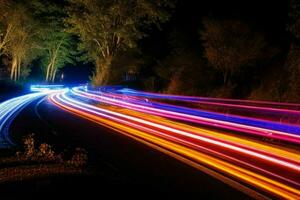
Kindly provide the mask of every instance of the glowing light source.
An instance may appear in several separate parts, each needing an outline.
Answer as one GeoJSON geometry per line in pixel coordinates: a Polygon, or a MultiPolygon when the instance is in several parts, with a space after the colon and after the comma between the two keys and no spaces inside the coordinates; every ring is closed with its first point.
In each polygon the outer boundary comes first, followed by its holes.
{"type": "Polygon", "coordinates": [[[48,85],[44,84],[46,85],[31,85],[30,88],[31,91],[36,92],[46,91],[53,90],[59,90],[64,88],[66,86],[62,85],[48,85]]]}

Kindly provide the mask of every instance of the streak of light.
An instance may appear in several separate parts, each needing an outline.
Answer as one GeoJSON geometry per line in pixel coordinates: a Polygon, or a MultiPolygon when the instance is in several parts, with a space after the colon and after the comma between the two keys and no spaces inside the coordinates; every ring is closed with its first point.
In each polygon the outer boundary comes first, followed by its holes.
{"type": "MultiPolygon", "coordinates": [[[[241,124],[231,122],[225,130],[214,130],[188,123],[187,120],[175,121],[173,115],[181,116],[180,110],[169,110],[152,106],[151,101],[141,105],[139,98],[133,100],[132,98],[124,99],[122,95],[103,90],[97,94],[90,92],[87,89],[81,90],[74,88],[69,92],[64,92],[52,94],[49,98],[54,104],[70,112],[105,126],[142,142],[153,145],[162,151],[171,152],[167,154],[191,165],[204,166],[225,176],[246,185],[249,184],[261,190],[279,197],[289,199],[298,199],[300,195],[300,158],[298,148],[292,148],[276,145],[257,139],[250,139],[242,135],[228,133],[226,130],[232,130],[232,127],[239,127],[241,124]],[[96,99],[107,105],[95,106],[90,100],[96,99]],[[168,113],[168,116],[158,114],[155,112],[168,113]]],[[[299,136],[288,132],[272,130],[265,128],[265,131],[275,134],[281,134],[283,141],[287,141],[287,137],[294,138],[296,143],[299,141],[299,136]]],[[[251,129],[262,132],[261,128],[248,125],[251,129]]],[[[241,125],[244,129],[239,129],[234,131],[246,132],[245,125],[241,125]]],[[[193,117],[192,112],[183,117],[193,117]]],[[[217,120],[213,123],[221,123],[225,122],[221,120],[217,120]]]]}
{"type": "Polygon", "coordinates": [[[17,115],[29,104],[34,101],[51,93],[57,92],[62,90],[53,89],[55,90],[42,90],[39,92],[29,94],[18,97],[13,98],[3,102],[0,105],[0,147],[9,147],[13,145],[14,145],[14,143],[10,137],[9,132],[9,127],[12,122],[17,115]]]}

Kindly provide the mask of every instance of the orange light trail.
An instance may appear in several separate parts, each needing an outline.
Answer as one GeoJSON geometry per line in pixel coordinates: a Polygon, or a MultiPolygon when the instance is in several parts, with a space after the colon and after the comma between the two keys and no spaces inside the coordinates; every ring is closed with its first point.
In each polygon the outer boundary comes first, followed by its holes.
{"type": "Polygon", "coordinates": [[[127,109],[121,109],[116,106],[101,106],[101,107],[86,103],[64,92],[51,95],[49,99],[56,105],[68,111],[112,129],[120,133],[146,144],[188,164],[195,167],[203,166],[222,175],[223,179],[229,178],[241,184],[247,185],[248,184],[258,188],[258,191],[263,191],[277,197],[288,199],[299,199],[300,195],[300,158],[298,149],[294,148],[284,147],[255,139],[230,133],[220,130],[216,130],[200,127],[190,124],[127,109]]]}

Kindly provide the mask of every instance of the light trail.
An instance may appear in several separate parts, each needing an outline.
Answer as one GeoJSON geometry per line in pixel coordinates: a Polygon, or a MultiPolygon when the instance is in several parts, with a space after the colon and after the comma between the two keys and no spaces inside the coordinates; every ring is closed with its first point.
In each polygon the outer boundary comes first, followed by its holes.
{"type": "Polygon", "coordinates": [[[62,90],[55,87],[56,88],[50,88],[44,84],[43,88],[41,85],[37,90],[33,85],[32,90],[33,91],[38,91],[38,92],[25,95],[18,97],[16,97],[0,103],[0,148],[5,148],[14,145],[14,143],[11,139],[9,133],[9,127],[12,122],[17,115],[29,104],[34,101],[40,98],[47,96],[48,94],[57,92],[62,90]]]}
{"type": "Polygon", "coordinates": [[[255,187],[258,193],[265,193],[276,197],[288,199],[300,199],[300,157],[299,153],[300,135],[300,127],[296,118],[300,112],[299,105],[295,104],[204,98],[157,94],[112,87],[104,87],[98,91],[90,90],[86,87],[75,87],[69,90],[60,85],[48,86],[32,86],[32,90],[37,92],[8,100],[0,104],[0,140],[3,146],[13,144],[9,136],[8,128],[11,122],[24,107],[35,100],[48,95],[50,100],[58,106],[70,112],[105,126],[163,152],[198,169],[202,170],[250,195],[254,195],[252,187],[255,187]],[[192,107],[198,103],[212,106],[221,107],[231,110],[241,110],[240,114],[234,114],[200,109],[192,107]],[[280,122],[277,117],[281,115],[291,116],[292,121],[280,122]],[[267,113],[267,118],[261,117],[254,117],[258,113],[267,113]],[[264,140],[265,138],[276,139],[279,143],[264,140]],[[248,116],[252,112],[256,114],[248,116]]]}
{"type": "Polygon", "coordinates": [[[109,87],[104,90],[112,93],[117,91],[117,94],[127,95],[133,97],[147,98],[151,98],[155,100],[168,100],[177,101],[182,104],[183,102],[191,104],[202,109],[211,110],[225,111],[231,113],[235,113],[239,114],[243,113],[256,118],[267,119],[274,121],[296,124],[300,125],[300,104],[284,103],[261,101],[244,100],[228,99],[212,98],[198,97],[186,96],[172,95],[144,92],[137,91],[130,89],[118,89],[114,87],[109,87]]]}
{"type": "Polygon", "coordinates": [[[8,129],[9,125],[11,122],[23,108],[31,102],[41,97],[46,95],[47,94],[43,92],[41,93],[35,93],[22,96],[11,99],[4,102],[0,104],[0,147],[6,147],[10,146],[14,144],[12,140],[10,138],[8,133],[8,129]]]}
{"type": "MultiPolygon", "coordinates": [[[[253,124],[243,124],[226,121],[226,117],[219,119],[213,119],[194,115],[194,112],[185,112],[191,108],[169,109],[178,107],[174,105],[167,105],[149,100],[145,103],[143,93],[141,98],[137,91],[134,97],[122,94],[118,90],[114,91],[110,88],[102,88],[100,92],[90,91],[86,88],[82,87],[50,95],[49,99],[58,106],[70,112],[110,128],[117,132],[128,136],[162,151],[184,162],[200,169],[204,166],[222,175],[221,180],[230,179],[246,186],[250,185],[262,191],[280,198],[291,199],[300,199],[300,159],[298,143],[300,138],[297,132],[289,132],[289,129],[276,130],[281,126],[286,128],[287,124],[253,119],[260,123],[270,123],[262,127],[258,127],[253,124]],[[289,142],[289,145],[275,144],[264,141],[259,138],[248,138],[249,133],[266,137],[279,139],[283,142],[289,142]],[[273,129],[266,128],[276,124],[277,128],[273,129]],[[203,126],[202,120],[207,123],[203,126]]],[[[266,104],[277,107],[272,103],[257,102],[257,104],[266,104]]],[[[298,129],[297,125],[289,124],[292,129],[298,129]]],[[[297,105],[282,104],[287,107],[296,107],[297,105]]],[[[246,104],[248,103],[255,104],[255,102],[241,102],[246,104]]],[[[217,113],[220,117],[223,113],[217,113]]],[[[234,116],[237,120],[239,116],[234,116]]],[[[238,189],[243,188],[239,185],[238,189]]]]}
{"type": "MultiPolygon", "coordinates": [[[[184,109],[177,109],[169,110],[169,109],[159,104],[148,103],[146,104],[139,101],[132,102],[125,100],[125,101],[120,97],[116,98],[115,96],[111,97],[107,97],[103,95],[98,95],[87,93],[89,92],[80,91],[79,88],[74,88],[70,91],[75,95],[80,96],[85,98],[89,98],[112,105],[119,106],[133,110],[140,111],[142,112],[180,120],[196,123],[203,125],[207,125],[234,131],[238,131],[244,133],[257,135],[269,138],[279,139],[280,140],[292,142],[300,144],[300,135],[294,134],[287,132],[272,130],[264,128],[257,127],[250,124],[246,125],[245,124],[233,123],[225,120],[229,118],[227,114],[226,116],[218,114],[218,118],[223,120],[218,120],[194,115],[186,113],[184,109]]],[[[266,121],[255,120],[266,126],[270,127],[274,124],[266,121]]],[[[237,123],[240,118],[245,118],[243,117],[235,117],[237,123]]],[[[278,127],[282,126],[282,124],[275,123],[278,127]]],[[[296,125],[295,129],[300,130],[296,125]]],[[[211,113],[212,118],[215,113],[211,113]]],[[[196,109],[193,113],[197,113],[196,109]]],[[[288,126],[292,128],[292,126],[288,126]]]]}

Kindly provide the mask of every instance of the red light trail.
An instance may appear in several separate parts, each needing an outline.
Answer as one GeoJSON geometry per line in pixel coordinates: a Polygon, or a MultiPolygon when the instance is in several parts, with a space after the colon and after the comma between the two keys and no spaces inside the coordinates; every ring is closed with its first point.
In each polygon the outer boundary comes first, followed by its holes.
{"type": "MultiPolygon", "coordinates": [[[[250,185],[258,190],[280,198],[293,199],[299,199],[300,193],[300,158],[298,145],[300,141],[298,124],[288,123],[279,123],[274,116],[274,121],[251,117],[204,111],[207,117],[201,116],[202,110],[159,102],[163,99],[175,97],[177,102],[179,97],[181,101],[189,101],[191,97],[178,96],[161,96],[151,93],[128,93],[121,90],[114,90],[106,87],[100,91],[89,91],[81,86],[67,91],[50,95],[50,100],[61,108],[105,126],[113,129],[117,132],[123,134],[148,145],[193,166],[203,170],[203,167],[218,173],[219,178],[224,181],[230,179],[232,183],[250,185]],[[263,140],[267,138],[272,139],[276,138],[279,143],[263,140]]],[[[233,108],[236,109],[240,104],[242,109],[249,109],[246,113],[250,112],[255,103],[255,108],[261,105],[261,110],[269,112],[284,112],[288,114],[299,112],[296,104],[280,104],[264,102],[246,102],[241,101],[233,108]]],[[[208,99],[205,101],[222,101],[222,104],[226,104],[226,100],[208,99]]],[[[240,186],[238,189],[244,188],[240,186]]]]}

